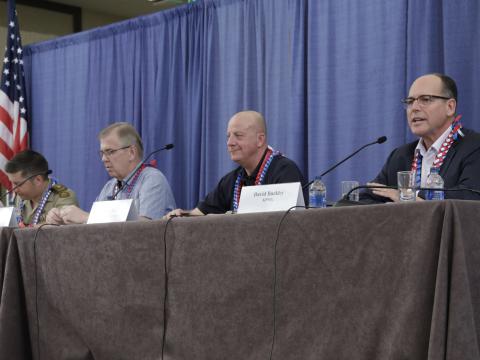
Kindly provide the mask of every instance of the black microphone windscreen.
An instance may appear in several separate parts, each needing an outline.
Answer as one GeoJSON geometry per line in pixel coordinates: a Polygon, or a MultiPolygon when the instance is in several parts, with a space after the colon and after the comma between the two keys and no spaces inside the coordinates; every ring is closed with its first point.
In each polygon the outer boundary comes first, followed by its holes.
{"type": "Polygon", "coordinates": [[[168,150],[173,148],[174,146],[174,144],[167,144],[166,146],[165,144],[165,149],[168,150]]]}
{"type": "Polygon", "coordinates": [[[382,136],[377,139],[377,143],[380,144],[384,143],[387,139],[387,138],[386,136],[382,136]]]}

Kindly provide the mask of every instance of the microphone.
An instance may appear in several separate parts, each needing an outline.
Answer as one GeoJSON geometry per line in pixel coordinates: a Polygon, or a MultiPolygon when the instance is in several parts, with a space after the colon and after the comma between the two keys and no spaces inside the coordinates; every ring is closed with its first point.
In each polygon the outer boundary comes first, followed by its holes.
{"type": "Polygon", "coordinates": [[[18,188],[20,187],[29,180],[39,175],[48,175],[52,174],[52,170],[48,170],[47,172],[42,172],[33,174],[29,176],[18,184],[6,192],[5,192],[4,196],[8,195],[18,188]]]}
{"type": "Polygon", "coordinates": [[[134,170],[131,175],[127,178],[123,184],[113,195],[108,197],[111,200],[115,200],[119,193],[124,190],[129,183],[132,178],[135,174],[138,169],[145,164],[148,159],[153,155],[164,150],[169,150],[173,148],[174,148],[174,144],[170,143],[159,149],[157,149],[148,154],[144,159],[144,160],[139,163],[134,170]]]}
{"type": "Polygon", "coordinates": [[[422,187],[418,187],[420,188],[416,188],[416,190],[421,191],[437,191],[450,192],[467,191],[475,194],[480,195],[480,191],[475,189],[465,187],[451,188],[434,188],[422,187]]]}
{"type": "MultiPolygon", "coordinates": [[[[413,188],[417,191],[437,191],[450,192],[467,191],[475,194],[480,195],[480,190],[473,189],[464,187],[454,188],[446,188],[440,189],[442,188],[417,187],[419,188],[413,188]]],[[[367,189],[386,188],[399,190],[397,186],[377,185],[360,185],[353,188],[348,191],[342,198],[339,202],[346,202],[350,201],[349,198],[350,194],[356,190],[361,189],[367,189]]]]}
{"type": "MultiPolygon", "coordinates": [[[[39,175],[48,175],[52,174],[52,170],[47,170],[47,172],[42,172],[33,174],[29,176],[18,184],[10,189],[11,190],[6,191],[4,195],[7,202],[10,202],[12,200],[8,201],[7,196],[13,192],[15,190],[20,187],[24,184],[29,180],[39,175]]],[[[13,197],[13,201],[15,198],[16,197],[13,197]]]]}
{"type": "MultiPolygon", "coordinates": [[[[385,136],[381,136],[375,141],[366,144],[361,147],[345,158],[339,162],[335,164],[320,175],[320,177],[322,177],[333,170],[340,165],[352,157],[365,148],[372,145],[376,144],[380,144],[384,143],[387,139],[387,137],[385,136]]],[[[309,187],[314,181],[315,180],[313,180],[308,183],[302,187],[302,191],[303,190],[309,187]]]]}

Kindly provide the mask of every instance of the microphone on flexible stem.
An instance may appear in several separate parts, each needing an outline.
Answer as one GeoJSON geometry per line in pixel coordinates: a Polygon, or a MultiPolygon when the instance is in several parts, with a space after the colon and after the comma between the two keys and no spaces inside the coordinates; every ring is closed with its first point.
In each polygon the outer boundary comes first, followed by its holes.
{"type": "Polygon", "coordinates": [[[52,170],[48,170],[47,172],[42,172],[33,174],[29,176],[18,184],[3,194],[6,195],[4,196],[8,195],[18,188],[20,187],[29,180],[37,176],[42,175],[50,175],[52,172],[52,170]]]}
{"type": "MultiPolygon", "coordinates": [[[[387,139],[387,137],[385,136],[381,136],[375,141],[364,145],[345,158],[328,169],[321,174],[320,177],[322,177],[333,170],[340,165],[352,157],[365,148],[372,145],[376,144],[380,144],[384,143],[387,139]]],[[[308,183],[302,187],[302,191],[303,190],[309,187],[314,181],[315,180],[313,180],[308,183]]]]}
{"type": "Polygon", "coordinates": [[[111,200],[115,200],[118,195],[129,183],[129,182],[135,174],[138,169],[147,162],[148,159],[153,155],[164,150],[169,150],[173,148],[174,148],[174,144],[168,144],[163,147],[159,149],[157,149],[148,154],[144,159],[144,160],[139,163],[136,167],[132,173],[124,182],[122,186],[118,188],[118,189],[113,195],[108,197],[110,201],[111,200]]]}
{"type": "Polygon", "coordinates": [[[422,187],[418,187],[420,188],[416,188],[416,190],[421,191],[437,191],[450,192],[467,191],[475,194],[480,195],[480,190],[478,190],[470,188],[463,187],[455,188],[434,188],[422,187]]]}
{"type": "MultiPolygon", "coordinates": [[[[344,204],[348,204],[348,202],[357,204],[361,204],[361,203],[348,200],[351,193],[359,189],[367,189],[386,188],[399,190],[397,186],[375,185],[360,185],[349,190],[342,198],[338,203],[340,205],[344,204]]],[[[456,188],[450,188],[452,189],[446,188],[437,188],[419,187],[414,189],[417,191],[435,191],[450,192],[467,191],[475,194],[480,195],[480,190],[473,189],[464,187],[456,188]]]]}
{"type": "MultiPolygon", "coordinates": [[[[52,174],[52,170],[47,170],[46,172],[42,172],[33,174],[29,176],[18,184],[10,189],[11,190],[6,191],[4,195],[6,200],[8,201],[7,196],[9,195],[15,190],[20,187],[29,180],[37,176],[42,175],[48,175],[52,174]]],[[[15,198],[16,197],[12,198],[15,199],[15,198]]]]}

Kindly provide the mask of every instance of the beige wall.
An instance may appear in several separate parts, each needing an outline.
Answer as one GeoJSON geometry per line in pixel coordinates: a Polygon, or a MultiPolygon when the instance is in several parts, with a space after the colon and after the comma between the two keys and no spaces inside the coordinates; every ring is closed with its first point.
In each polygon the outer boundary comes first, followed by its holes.
{"type": "Polygon", "coordinates": [[[83,30],[86,30],[98,27],[125,20],[126,18],[119,17],[114,15],[102,14],[84,10],[82,14],[82,26],[83,30]]]}
{"type": "MultiPolygon", "coordinates": [[[[17,4],[17,10],[20,26],[23,45],[51,39],[60,36],[71,34],[73,27],[73,16],[66,14],[17,4]]],[[[112,15],[102,14],[89,11],[82,11],[82,24],[83,30],[86,30],[119,21],[124,20],[123,18],[112,15]]],[[[0,49],[4,49],[6,37],[7,10],[7,6],[5,2],[0,2],[0,49]]]]}

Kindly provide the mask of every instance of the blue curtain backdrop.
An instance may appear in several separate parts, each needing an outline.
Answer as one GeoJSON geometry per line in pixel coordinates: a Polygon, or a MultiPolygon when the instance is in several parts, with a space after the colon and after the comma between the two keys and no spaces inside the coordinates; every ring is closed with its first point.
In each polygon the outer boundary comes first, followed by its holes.
{"type": "Polygon", "coordinates": [[[388,137],[388,143],[371,147],[324,178],[328,189],[328,200],[338,199],[340,181],[354,179],[364,182],[374,178],[392,149],[412,139],[400,101],[406,94],[413,79],[427,72],[446,72],[458,81],[460,93],[459,111],[466,126],[480,130],[480,42],[480,6],[478,0],[199,0],[193,4],[28,47],[24,57],[30,103],[32,147],[46,155],[55,174],[60,180],[77,191],[82,206],[87,210],[108,177],[99,158],[97,132],[113,121],[128,121],[134,124],[142,135],[147,153],[168,143],[175,143],[174,150],[156,155],[158,166],[170,181],[179,207],[192,208],[234,165],[227,154],[225,136],[227,121],[236,111],[254,109],[266,114],[269,143],[297,162],[307,178],[313,178],[358,147],[383,135],[388,137]]]}

